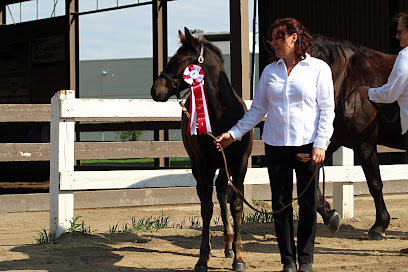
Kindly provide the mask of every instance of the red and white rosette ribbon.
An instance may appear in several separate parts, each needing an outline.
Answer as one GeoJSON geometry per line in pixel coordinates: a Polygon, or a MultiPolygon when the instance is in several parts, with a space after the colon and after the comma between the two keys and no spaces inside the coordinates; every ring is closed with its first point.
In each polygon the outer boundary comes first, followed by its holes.
{"type": "Polygon", "coordinates": [[[203,68],[200,66],[195,64],[191,64],[185,68],[183,75],[185,82],[189,84],[191,89],[190,100],[190,114],[189,125],[187,129],[187,134],[193,135],[197,135],[197,126],[199,136],[203,133],[212,132],[208,110],[207,98],[204,87],[204,76],[205,76],[203,68]]]}

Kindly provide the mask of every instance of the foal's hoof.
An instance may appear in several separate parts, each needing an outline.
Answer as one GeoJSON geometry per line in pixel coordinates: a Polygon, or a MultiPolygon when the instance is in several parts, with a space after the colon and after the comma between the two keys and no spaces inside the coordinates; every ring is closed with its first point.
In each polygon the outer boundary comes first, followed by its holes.
{"type": "Polygon", "coordinates": [[[233,251],[234,250],[225,250],[225,257],[228,258],[234,258],[234,254],[235,255],[233,251]]]}
{"type": "Polygon", "coordinates": [[[335,233],[339,230],[340,222],[340,217],[339,213],[335,210],[330,210],[329,213],[329,222],[328,226],[331,233],[335,233]]]}
{"type": "Polygon", "coordinates": [[[244,263],[233,263],[233,270],[236,271],[245,271],[246,269],[246,264],[244,263]]]}
{"type": "Polygon", "coordinates": [[[208,271],[208,267],[206,266],[200,266],[196,265],[194,271],[195,272],[206,272],[208,271]]]}
{"type": "Polygon", "coordinates": [[[373,231],[370,230],[368,233],[368,238],[371,240],[381,240],[385,239],[385,233],[381,233],[373,231]]]}

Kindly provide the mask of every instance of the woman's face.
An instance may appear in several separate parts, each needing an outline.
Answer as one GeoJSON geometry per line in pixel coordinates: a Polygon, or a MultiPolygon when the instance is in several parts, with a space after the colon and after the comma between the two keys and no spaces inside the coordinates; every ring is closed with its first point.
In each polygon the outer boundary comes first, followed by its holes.
{"type": "Polygon", "coordinates": [[[408,29],[406,29],[401,21],[399,21],[397,29],[397,33],[396,38],[400,41],[400,45],[403,49],[404,48],[408,46],[408,29]]]}
{"type": "Polygon", "coordinates": [[[289,57],[293,57],[295,54],[295,43],[297,39],[297,34],[295,33],[291,35],[285,35],[285,37],[279,37],[277,28],[274,28],[272,32],[272,39],[271,44],[273,47],[275,51],[276,57],[284,59],[286,59],[289,57]]]}

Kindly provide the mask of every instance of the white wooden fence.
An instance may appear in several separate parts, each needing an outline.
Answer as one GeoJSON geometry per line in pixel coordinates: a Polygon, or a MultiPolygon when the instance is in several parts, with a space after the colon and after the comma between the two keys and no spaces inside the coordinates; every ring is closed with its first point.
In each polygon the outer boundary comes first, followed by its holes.
{"type": "MultiPolygon", "coordinates": [[[[50,178],[50,231],[58,237],[68,229],[74,213],[74,191],[83,190],[141,188],[187,186],[196,186],[190,170],[179,169],[175,170],[132,170],[110,171],[74,171],[75,121],[144,121],[179,120],[181,115],[181,108],[175,100],[164,103],[160,103],[148,100],[128,99],[76,99],[74,91],[67,90],[56,93],[51,101],[50,178]]],[[[335,153],[333,161],[335,166],[326,167],[326,182],[334,182],[333,197],[334,208],[338,210],[343,217],[353,217],[353,182],[364,182],[365,178],[360,166],[354,166],[352,150],[343,148],[335,153]]],[[[400,180],[408,179],[408,168],[404,165],[383,165],[381,171],[383,180],[400,180]]],[[[244,184],[269,184],[266,168],[249,168],[244,184]]],[[[250,105],[250,101],[246,104],[250,105]]]]}

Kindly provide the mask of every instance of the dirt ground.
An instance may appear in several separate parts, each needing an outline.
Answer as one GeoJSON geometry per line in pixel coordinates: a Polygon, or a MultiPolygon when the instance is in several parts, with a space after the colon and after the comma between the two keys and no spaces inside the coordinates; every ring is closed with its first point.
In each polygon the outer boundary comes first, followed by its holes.
{"type": "MultiPolygon", "coordinates": [[[[199,219],[199,205],[190,205],[186,206],[165,206],[75,210],[75,216],[81,216],[76,223],[83,223],[92,230],[92,235],[85,235],[81,233],[64,235],[52,244],[37,244],[36,239],[44,228],[48,230],[49,212],[0,213],[0,271],[164,271],[192,271],[198,258],[200,241],[200,229],[191,228],[199,219]],[[158,218],[171,218],[169,223],[178,226],[161,230],[112,234],[108,230],[117,225],[120,231],[133,218],[137,221],[151,216],[158,218]]],[[[374,204],[371,197],[359,197],[355,199],[355,215],[353,219],[344,220],[337,234],[331,234],[318,215],[318,226],[315,250],[314,271],[408,271],[408,257],[399,255],[399,249],[408,247],[408,195],[387,195],[385,200],[392,219],[384,241],[371,241],[360,239],[366,235],[375,218],[374,204]]],[[[246,224],[242,226],[244,257],[248,271],[281,271],[281,265],[273,223],[265,224],[246,224]]],[[[214,212],[214,220],[212,245],[213,249],[208,271],[231,271],[233,260],[224,258],[223,247],[222,227],[215,225],[220,218],[218,207],[214,212]]],[[[245,214],[251,214],[249,208],[245,207],[245,214]]]]}

